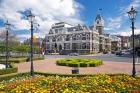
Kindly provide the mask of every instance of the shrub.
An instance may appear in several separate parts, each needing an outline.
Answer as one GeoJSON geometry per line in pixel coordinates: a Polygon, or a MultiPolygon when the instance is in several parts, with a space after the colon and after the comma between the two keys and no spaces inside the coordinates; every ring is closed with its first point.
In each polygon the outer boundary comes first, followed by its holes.
{"type": "Polygon", "coordinates": [[[34,57],[33,60],[44,60],[44,57],[34,57]]]}
{"type": "MultiPolygon", "coordinates": [[[[10,63],[17,63],[26,62],[26,58],[11,58],[7,61],[10,63]]],[[[1,59],[0,62],[5,62],[5,59],[1,59]]]]}
{"type": "Polygon", "coordinates": [[[80,63],[80,67],[88,67],[88,63],[80,63]]]}
{"type": "MultiPolygon", "coordinates": [[[[8,62],[11,63],[19,63],[26,62],[28,58],[26,57],[20,57],[22,58],[18,57],[20,58],[9,58],[8,62]]],[[[43,60],[45,58],[43,57],[34,57],[33,60],[43,60]]],[[[5,63],[5,59],[0,59],[0,63],[5,63]]]]}
{"type": "Polygon", "coordinates": [[[57,65],[66,66],[66,63],[64,62],[58,62],[57,65]]]}
{"type": "Polygon", "coordinates": [[[61,59],[56,61],[56,64],[59,65],[64,66],[77,67],[95,67],[103,64],[102,61],[102,60],[95,59],[91,59],[77,58],[68,58],[64,59],[61,59]]]}
{"type": "Polygon", "coordinates": [[[18,70],[18,69],[13,63],[12,65],[11,63],[10,68],[4,69],[0,69],[0,75],[8,74],[12,73],[16,73],[18,70]]]}
{"type": "Polygon", "coordinates": [[[89,67],[96,67],[97,65],[96,64],[91,62],[90,64],[89,62],[89,67]]]}
{"type": "Polygon", "coordinates": [[[29,73],[15,73],[11,74],[7,74],[2,76],[0,76],[0,82],[9,80],[14,78],[21,77],[29,75],[29,73]]]}
{"type": "Polygon", "coordinates": [[[12,73],[16,73],[17,72],[17,68],[9,68],[5,69],[0,69],[0,75],[8,74],[12,73]]]}
{"type": "Polygon", "coordinates": [[[73,67],[79,67],[79,65],[80,64],[71,62],[66,64],[68,64],[68,66],[73,67]]]}

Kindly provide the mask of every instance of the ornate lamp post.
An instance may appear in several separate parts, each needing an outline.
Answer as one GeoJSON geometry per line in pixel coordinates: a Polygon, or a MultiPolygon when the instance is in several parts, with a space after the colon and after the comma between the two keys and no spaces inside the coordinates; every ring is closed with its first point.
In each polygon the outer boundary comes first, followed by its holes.
{"type": "Polygon", "coordinates": [[[133,63],[132,76],[135,77],[136,75],[135,61],[135,52],[134,39],[134,31],[135,27],[134,26],[134,22],[136,18],[137,11],[132,7],[134,6],[132,6],[130,11],[128,12],[127,12],[131,22],[132,26],[131,29],[132,27],[132,36],[133,40],[132,40],[133,54],[133,63]]]}
{"type": "Polygon", "coordinates": [[[30,52],[31,56],[30,54],[31,63],[30,72],[31,76],[34,76],[34,72],[33,61],[33,32],[34,28],[33,30],[33,24],[35,17],[32,13],[31,10],[27,16],[31,26],[31,38],[30,45],[31,51],[30,52]]]}
{"type": "Polygon", "coordinates": [[[8,67],[8,60],[9,56],[8,43],[8,30],[11,24],[9,24],[8,19],[5,24],[4,23],[6,30],[6,63],[5,64],[7,69],[8,67]]]}

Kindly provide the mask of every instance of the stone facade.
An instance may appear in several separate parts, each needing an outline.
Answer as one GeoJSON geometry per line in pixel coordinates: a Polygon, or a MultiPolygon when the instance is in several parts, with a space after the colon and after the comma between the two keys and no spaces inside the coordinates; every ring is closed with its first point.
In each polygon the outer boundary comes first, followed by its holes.
{"type": "Polygon", "coordinates": [[[121,49],[129,49],[130,47],[130,37],[128,36],[119,36],[121,39],[121,49]]]}
{"type": "Polygon", "coordinates": [[[121,50],[121,40],[120,36],[116,35],[111,35],[111,41],[112,39],[111,43],[111,47],[112,51],[117,51],[121,50]]]}
{"type": "Polygon", "coordinates": [[[95,52],[102,52],[104,49],[111,50],[111,40],[109,36],[105,35],[104,34],[104,30],[103,32],[104,27],[104,23],[102,18],[100,14],[98,14],[95,20],[95,22],[93,26],[87,27],[88,26],[78,24],[77,26],[74,26],[70,24],[63,22],[53,24],[49,32],[45,37],[46,47],[46,51],[50,53],[57,52],[58,52],[62,54],[68,54],[74,52],[81,54],[87,54],[95,52]]]}

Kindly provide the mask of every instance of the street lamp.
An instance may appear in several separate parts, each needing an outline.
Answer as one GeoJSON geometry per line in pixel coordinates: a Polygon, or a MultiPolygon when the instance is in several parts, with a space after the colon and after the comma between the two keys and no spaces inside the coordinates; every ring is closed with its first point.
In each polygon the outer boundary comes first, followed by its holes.
{"type": "Polygon", "coordinates": [[[31,56],[30,54],[31,63],[30,72],[31,76],[34,76],[34,72],[33,61],[33,32],[34,28],[33,30],[33,24],[35,17],[32,13],[31,10],[27,16],[31,26],[31,38],[30,45],[31,51],[30,52],[31,56]]]}
{"type": "Polygon", "coordinates": [[[134,31],[135,27],[134,26],[134,22],[136,18],[137,11],[132,7],[134,6],[132,6],[130,11],[128,12],[127,12],[132,24],[132,28],[131,26],[132,30],[132,36],[133,40],[132,40],[133,54],[133,64],[132,75],[134,78],[136,74],[135,61],[135,52],[134,39],[134,31]]]}
{"type": "Polygon", "coordinates": [[[6,33],[6,61],[5,65],[6,63],[6,68],[8,68],[8,60],[9,56],[8,43],[8,30],[11,24],[9,24],[8,19],[5,24],[3,25],[5,25],[6,33]]]}

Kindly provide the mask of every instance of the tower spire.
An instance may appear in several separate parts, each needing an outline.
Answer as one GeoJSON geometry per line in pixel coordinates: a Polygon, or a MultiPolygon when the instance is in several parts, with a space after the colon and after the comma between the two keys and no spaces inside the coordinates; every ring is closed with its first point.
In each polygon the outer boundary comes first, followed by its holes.
{"type": "Polygon", "coordinates": [[[101,14],[102,10],[100,7],[98,10],[98,13],[96,14],[101,14]]]}

